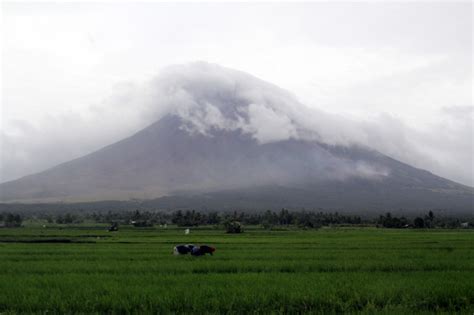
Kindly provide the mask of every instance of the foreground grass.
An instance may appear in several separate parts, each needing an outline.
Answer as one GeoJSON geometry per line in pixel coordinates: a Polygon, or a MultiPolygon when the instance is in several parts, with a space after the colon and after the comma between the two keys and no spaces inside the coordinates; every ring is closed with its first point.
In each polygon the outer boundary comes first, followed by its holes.
{"type": "Polygon", "coordinates": [[[317,231],[249,231],[240,235],[228,235],[216,230],[193,230],[190,235],[184,235],[182,230],[144,229],[122,229],[116,233],[108,233],[101,229],[82,228],[28,228],[0,230],[0,312],[11,313],[170,313],[308,312],[321,313],[354,312],[373,313],[409,313],[456,312],[470,314],[474,311],[474,234],[470,231],[435,230],[429,231],[366,229],[324,229],[317,231]],[[179,243],[205,243],[217,246],[217,253],[212,257],[176,257],[171,254],[172,246],[179,243]]]}

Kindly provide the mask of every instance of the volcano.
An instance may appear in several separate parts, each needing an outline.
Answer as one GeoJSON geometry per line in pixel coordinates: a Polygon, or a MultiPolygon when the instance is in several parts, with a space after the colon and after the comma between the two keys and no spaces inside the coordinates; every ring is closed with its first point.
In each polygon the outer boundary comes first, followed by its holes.
{"type": "Polygon", "coordinates": [[[0,199],[4,202],[66,202],[112,200],[153,199],[162,207],[269,209],[286,207],[293,208],[369,209],[376,210],[403,209],[450,209],[468,211],[473,209],[474,192],[472,188],[451,181],[393,159],[363,144],[340,137],[334,132],[328,133],[325,127],[330,123],[324,113],[313,111],[301,105],[293,95],[275,86],[241,72],[206,63],[197,63],[192,65],[171,67],[154,81],[156,105],[160,110],[154,121],[137,133],[85,156],[62,164],[42,172],[11,181],[0,185],[0,199]]]}

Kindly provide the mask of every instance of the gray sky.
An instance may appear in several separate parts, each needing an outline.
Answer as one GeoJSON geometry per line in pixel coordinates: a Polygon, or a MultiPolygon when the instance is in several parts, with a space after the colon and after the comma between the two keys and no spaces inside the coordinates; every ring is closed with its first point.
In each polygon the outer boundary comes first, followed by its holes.
{"type": "Polygon", "coordinates": [[[142,92],[149,81],[168,65],[202,60],[247,72],[292,92],[303,103],[315,109],[340,116],[342,123],[356,124],[375,148],[398,159],[448,178],[470,185],[474,184],[473,157],[472,2],[438,3],[426,2],[377,3],[371,2],[284,4],[218,3],[117,3],[23,3],[2,2],[1,41],[1,148],[0,181],[11,180],[85,154],[127,136],[143,127],[146,119],[143,109],[147,101],[142,92]]]}

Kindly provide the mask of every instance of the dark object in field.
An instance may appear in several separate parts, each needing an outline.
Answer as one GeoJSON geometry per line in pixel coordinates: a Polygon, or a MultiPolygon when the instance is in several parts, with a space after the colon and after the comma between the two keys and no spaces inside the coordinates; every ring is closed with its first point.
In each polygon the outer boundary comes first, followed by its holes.
{"type": "Polygon", "coordinates": [[[188,244],[184,245],[178,245],[174,247],[173,255],[184,255],[190,253],[195,246],[191,244],[188,244]]]}
{"type": "Polygon", "coordinates": [[[191,244],[186,244],[188,245],[178,245],[174,247],[173,255],[186,255],[189,253],[194,256],[202,256],[206,254],[208,254],[212,255],[215,250],[215,248],[207,245],[195,246],[191,244]]]}
{"type": "Polygon", "coordinates": [[[118,231],[118,223],[113,223],[108,229],[109,233],[110,232],[118,231]]]}
{"type": "Polygon", "coordinates": [[[214,251],[215,251],[215,248],[210,246],[204,245],[202,245],[198,247],[194,247],[191,251],[191,255],[196,256],[202,256],[208,253],[212,256],[214,251]]]}

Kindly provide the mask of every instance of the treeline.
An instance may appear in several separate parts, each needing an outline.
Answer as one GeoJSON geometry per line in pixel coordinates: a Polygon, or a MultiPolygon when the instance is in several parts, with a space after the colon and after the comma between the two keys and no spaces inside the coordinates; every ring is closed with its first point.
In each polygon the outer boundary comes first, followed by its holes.
{"type": "Polygon", "coordinates": [[[193,210],[183,211],[179,210],[170,213],[141,211],[120,213],[92,214],[93,221],[105,223],[107,222],[130,223],[134,225],[147,226],[155,224],[173,224],[183,227],[190,227],[204,225],[225,225],[229,222],[238,222],[244,225],[259,225],[269,229],[276,226],[288,226],[292,225],[301,227],[314,228],[331,225],[342,224],[352,225],[364,223],[360,216],[345,215],[337,213],[309,212],[291,212],[285,208],[278,212],[269,211],[257,213],[239,212],[228,213],[210,212],[205,213],[193,210]]]}
{"type": "Polygon", "coordinates": [[[335,224],[362,224],[362,219],[358,216],[343,215],[338,213],[308,212],[291,212],[285,208],[278,212],[268,211],[261,213],[257,213],[235,212],[231,214],[227,213],[220,214],[217,212],[211,212],[207,214],[202,214],[197,211],[185,211],[187,212],[177,211],[171,214],[171,222],[180,226],[195,226],[205,224],[224,224],[230,221],[237,221],[245,225],[261,225],[265,228],[271,228],[275,226],[286,226],[293,225],[302,227],[315,228],[335,224]]]}
{"type": "Polygon", "coordinates": [[[459,218],[447,217],[436,217],[432,211],[429,211],[426,215],[422,216],[418,216],[411,220],[403,216],[399,217],[394,216],[389,212],[384,215],[380,216],[377,221],[377,225],[382,227],[389,228],[461,228],[474,228],[474,222],[467,220],[463,220],[459,218]]]}
{"type": "MultiPolygon", "coordinates": [[[[165,212],[165,211],[115,211],[91,213],[40,214],[28,218],[45,221],[50,224],[79,224],[85,222],[91,222],[109,224],[132,225],[138,227],[150,227],[156,225],[166,225],[171,224],[183,227],[193,227],[205,225],[226,226],[258,225],[266,229],[291,226],[302,228],[319,228],[325,226],[374,226],[388,228],[464,228],[474,227],[474,221],[460,218],[448,217],[436,217],[431,210],[423,216],[409,218],[402,216],[394,216],[390,212],[375,218],[363,218],[359,216],[343,214],[336,212],[292,211],[283,208],[279,211],[249,212],[202,212],[194,210],[165,212]]],[[[25,218],[21,214],[5,213],[0,213],[0,226],[11,227],[20,226],[25,218]]]]}

